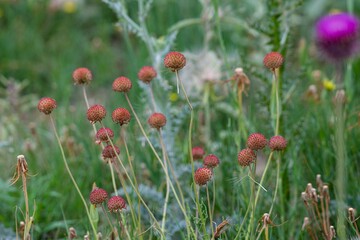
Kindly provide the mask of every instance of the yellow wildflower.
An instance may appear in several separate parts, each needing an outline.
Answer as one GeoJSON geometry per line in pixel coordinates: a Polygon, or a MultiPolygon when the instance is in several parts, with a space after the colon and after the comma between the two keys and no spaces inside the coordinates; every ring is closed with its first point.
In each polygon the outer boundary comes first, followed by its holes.
{"type": "Polygon", "coordinates": [[[75,1],[71,0],[68,0],[64,2],[63,7],[63,11],[68,14],[71,14],[75,12],[76,10],[76,5],[75,1]]]}
{"type": "Polygon", "coordinates": [[[324,79],[323,81],[323,85],[324,89],[329,90],[327,91],[332,91],[336,89],[336,87],[335,83],[328,79],[324,79]]]}

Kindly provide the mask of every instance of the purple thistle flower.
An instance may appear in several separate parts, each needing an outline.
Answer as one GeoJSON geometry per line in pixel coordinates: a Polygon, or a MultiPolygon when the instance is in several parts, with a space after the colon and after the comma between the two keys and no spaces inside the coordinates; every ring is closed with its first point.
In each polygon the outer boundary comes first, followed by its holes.
{"type": "Polygon", "coordinates": [[[357,51],[359,46],[360,41],[360,23],[359,19],[354,16],[347,13],[340,13],[336,14],[332,14],[322,17],[316,24],[316,42],[319,49],[324,56],[328,59],[336,62],[344,60],[354,55],[357,51]]]}

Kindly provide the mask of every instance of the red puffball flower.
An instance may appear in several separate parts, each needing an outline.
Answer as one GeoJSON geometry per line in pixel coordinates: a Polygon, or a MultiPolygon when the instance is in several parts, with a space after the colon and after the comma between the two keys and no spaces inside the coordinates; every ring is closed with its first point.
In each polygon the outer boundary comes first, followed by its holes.
{"type": "Polygon", "coordinates": [[[157,76],[157,72],[156,71],[153,67],[149,66],[143,66],[138,73],[138,76],[139,80],[143,81],[144,83],[148,84],[157,76]]]}
{"type": "Polygon", "coordinates": [[[284,59],[280,52],[271,52],[267,54],[266,55],[263,60],[263,65],[272,71],[273,71],[276,69],[281,67],[284,61],[284,59]]]}
{"type": "Polygon", "coordinates": [[[287,145],[287,142],[285,138],[281,136],[275,136],[271,138],[269,142],[269,146],[271,150],[276,151],[280,151],[285,149],[287,145]]]}
{"type": "Polygon", "coordinates": [[[104,189],[100,188],[96,188],[91,191],[89,199],[91,203],[92,204],[96,206],[96,205],[101,204],[108,198],[108,194],[107,193],[104,189]]]}
{"type": "Polygon", "coordinates": [[[121,126],[130,122],[131,116],[128,110],[124,108],[116,108],[112,113],[112,118],[113,122],[120,124],[121,126]]]}
{"type": "Polygon", "coordinates": [[[209,168],[203,167],[196,170],[194,175],[195,183],[200,186],[203,185],[207,184],[207,183],[212,177],[212,172],[209,168]]]}
{"type": "Polygon", "coordinates": [[[111,159],[115,157],[120,154],[120,149],[116,146],[112,147],[112,145],[108,145],[103,149],[102,153],[102,157],[105,159],[111,159]]]}
{"type": "Polygon", "coordinates": [[[92,79],[92,75],[91,71],[87,68],[78,68],[76,69],[75,69],[72,75],[74,83],[77,84],[81,85],[82,84],[88,84],[90,83],[92,79]]]}
{"type": "Polygon", "coordinates": [[[107,205],[110,212],[116,212],[121,211],[121,210],[126,208],[126,202],[122,197],[118,196],[112,196],[108,201],[107,205]]]}
{"type": "Polygon", "coordinates": [[[249,166],[252,162],[256,160],[256,154],[252,149],[248,148],[241,150],[238,154],[238,162],[240,166],[244,167],[249,166]]]}
{"type": "Polygon", "coordinates": [[[112,88],[113,90],[117,92],[129,92],[132,87],[132,83],[130,79],[126,77],[122,76],[117,78],[113,81],[112,88]]]}
{"type": "Polygon", "coordinates": [[[192,152],[193,160],[198,160],[202,159],[205,154],[205,152],[203,148],[201,147],[197,146],[192,148],[192,152]]]}
{"type": "Polygon", "coordinates": [[[170,52],[165,56],[164,61],[164,66],[174,72],[177,71],[178,71],[183,68],[186,64],[186,59],[184,55],[182,53],[178,52],[170,52]]]}
{"type": "Polygon", "coordinates": [[[210,154],[205,157],[203,162],[205,167],[212,168],[213,168],[217,167],[220,162],[218,157],[217,156],[213,154],[210,154]]]}
{"type": "Polygon", "coordinates": [[[39,100],[38,105],[37,107],[39,111],[47,115],[48,115],[57,107],[56,102],[54,99],[48,97],[44,97],[39,100]]]}
{"type": "Polygon", "coordinates": [[[359,50],[360,38],[360,20],[356,17],[350,14],[346,13],[337,13],[328,15],[321,18],[317,21],[315,29],[316,33],[316,44],[321,53],[328,59],[332,61],[341,61],[346,59],[350,57],[359,50]]]}
{"type": "Polygon", "coordinates": [[[105,128],[103,127],[99,129],[96,134],[96,140],[103,142],[109,142],[114,136],[114,132],[109,128],[105,128]]]}
{"type": "Polygon", "coordinates": [[[250,135],[247,140],[247,147],[255,151],[258,150],[265,148],[265,147],[267,144],[267,140],[263,134],[259,133],[254,133],[250,135]]]}
{"type": "Polygon", "coordinates": [[[165,126],[166,122],[166,116],[161,113],[154,113],[149,117],[148,121],[148,125],[149,123],[150,127],[154,128],[158,130],[164,126],[165,126]]]}
{"type": "Polygon", "coordinates": [[[105,118],[106,114],[106,110],[104,106],[98,104],[91,106],[87,111],[87,119],[92,123],[99,122],[103,120],[105,118]]]}

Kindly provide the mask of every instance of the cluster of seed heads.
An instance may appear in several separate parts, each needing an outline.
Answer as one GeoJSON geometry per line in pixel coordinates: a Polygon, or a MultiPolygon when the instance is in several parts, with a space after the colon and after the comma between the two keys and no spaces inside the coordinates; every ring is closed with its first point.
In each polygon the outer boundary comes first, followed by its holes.
{"type": "Polygon", "coordinates": [[[240,166],[244,167],[248,166],[256,160],[256,151],[264,149],[267,145],[268,145],[271,150],[274,151],[281,151],[285,149],[287,145],[287,142],[285,138],[281,136],[273,136],[268,142],[266,138],[263,134],[259,133],[254,133],[250,135],[249,136],[247,140],[247,148],[241,150],[238,154],[238,162],[240,166]]]}
{"type": "Polygon", "coordinates": [[[193,161],[194,160],[199,160],[203,159],[203,167],[197,169],[194,174],[194,179],[196,184],[201,186],[205,185],[210,181],[213,176],[213,172],[214,168],[218,166],[220,162],[219,158],[215,155],[214,154],[210,154],[204,157],[205,153],[204,149],[199,146],[197,146],[192,148],[193,161]]]}
{"type": "MultiPolygon", "coordinates": [[[[89,197],[91,204],[96,205],[94,206],[100,205],[105,202],[108,198],[108,194],[107,193],[104,189],[100,188],[96,188],[92,190],[89,197]]],[[[126,208],[126,202],[122,197],[118,196],[113,196],[108,200],[107,205],[109,211],[114,212],[121,211],[121,210],[126,208]]]]}

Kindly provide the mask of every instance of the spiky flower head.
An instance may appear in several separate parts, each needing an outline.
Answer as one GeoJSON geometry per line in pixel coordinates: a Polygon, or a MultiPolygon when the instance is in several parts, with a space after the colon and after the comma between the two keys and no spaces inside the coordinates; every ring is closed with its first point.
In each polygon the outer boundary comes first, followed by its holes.
{"type": "Polygon", "coordinates": [[[116,108],[112,113],[112,118],[113,122],[120,124],[121,126],[130,122],[131,116],[128,110],[124,108],[116,108]]]}
{"type": "Polygon", "coordinates": [[[207,184],[207,183],[212,177],[212,170],[208,168],[204,167],[201,167],[196,170],[194,175],[195,183],[200,186],[203,185],[207,184]]]}
{"type": "Polygon", "coordinates": [[[113,90],[117,92],[129,92],[132,87],[132,83],[130,79],[126,77],[122,76],[117,78],[113,81],[112,88],[113,90]]]}
{"type": "Polygon", "coordinates": [[[99,129],[96,134],[96,140],[103,142],[109,142],[114,136],[114,132],[109,128],[103,127],[99,129]]]}
{"type": "Polygon", "coordinates": [[[138,73],[138,76],[139,80],[143,81],[144,83],[149,84],[157,75],[157,73],[155,69],[151,66],[143,66],[138,73]]]}
{"type": "Polygon", "coordinates": [[[122,197],[118,196],[112,196],[108,201],[107,205],[110,212],[114,212],[121,211],[121,210],[126,208],[126,202],[122,197]]]}
{"type": "Polygon", "coordinates": [[[211,168],[215,168],[220,163],[219,159],[216,155],[212,154],[210,154],[205,157],[203,162],[205,167],[211,168]]]}
{"type": "Polygon", "coordinates": [[[278,136],[274,136],[270,139],[269,144],[270,149],[274,151],[280,151],[285,149],[287,145],[287,142],[285,138],[279,135],[278,136]]]}
{"type": "Polygon", "coordinates": [[[87,110],[87,119],[92,123],[98,122],[102,121],[105,117],[106,115],[106,111],[105,107],[99,104],[96,104],[92,106],[87,110]]]}
{"type": "Polygon", "coordinates": [[[96,206],[96,205],[101,204],[108,198],[108,194],[107,193],[104,189],[100,188],[96,188],[91,191],[89,199],[91,203],[92,204],[96,206]]]}
{"type": "Polygon", "coordinates": [[[116,146],[112,147],[112,145],[108,145],[103,149],[102,154],[103,158],[106,159],[111,159],[115,157],[116,157],[116,153],[118,156],[120,153],[120,149],[116,146]],[[115,148],[115,152],[114,150],[115,148]]]}
{"type": "Polygon", "coordinates": [[[255,151],[258,150],[265,148],[265,147],[267,144],[267,140],[265,136],[263,134],[259,133],[254,133],[250,135],[247,140],[247,147],[255,151]]]}
{"type": "Polygon", "coordinates": [[[271,52],[267,54],[266,54],[263,60],[263,62],[264,66],[273,71],[276,69],[281,67],[284,61],[284,59],[281,53],[277,52],[271,52]]]}
{"type": "Polygon", "coordinates": [[[252,162],[256,160],[256,154],[252,149],[248,148],[241,150],[238,154],[238,161],[240,165],[240,166],[244,167],[249,166],[252,162]]]}
{"type": "Polygon", "coordinates": [[[316,25],[316,42],[317,46],[322,54],[327,58],[332,61],[339,61],[344,60],[352,56],[358,49],[360,41],[360,22],[358,18],[350,14],[346,13],[339,13],[327,15],[319,19],[316,25]]]}
{"type": "Polygon", "coordinates": [[[194,147],[192,149],[193,160],[198,160],[202,159],[205,153],[204,149],[202,147],[198,146],[194,147]]]}
{"type": "Polygon", "coordinates": [[[87,68],[81,67],[83,68],[79,68],[75,69],[72,75],[74,83],[77,84],[81,85],[82,84],[89,84],[92,80],[92,75],[91,71],[87,68]]]}
{"type": "Polygon", "coordinates": [[[166,55],[164,59],[164,66],[174,72],[177,71],[178,71],[183,68],[186,64],[186,59],[184,55],[182,53],[173,51],[175,52],[170,52],[167,54],[166,55]]]}
{"type": "Polygon", "coordinates": [[[39,111],[47,115],[48,115],[57,107],[56,102],[54,99],[48,97],[44,97],[39,100],[38,105],[37,107],[39,111]]]}
{"type": "Polygon", "coordinates": [[[148,120],[148,124],[153,128],[158,129],[158,130],[164,126],[165,126],[166,122],[166,116],[161,113],[153,113],[149,118],[148,120]]]}

